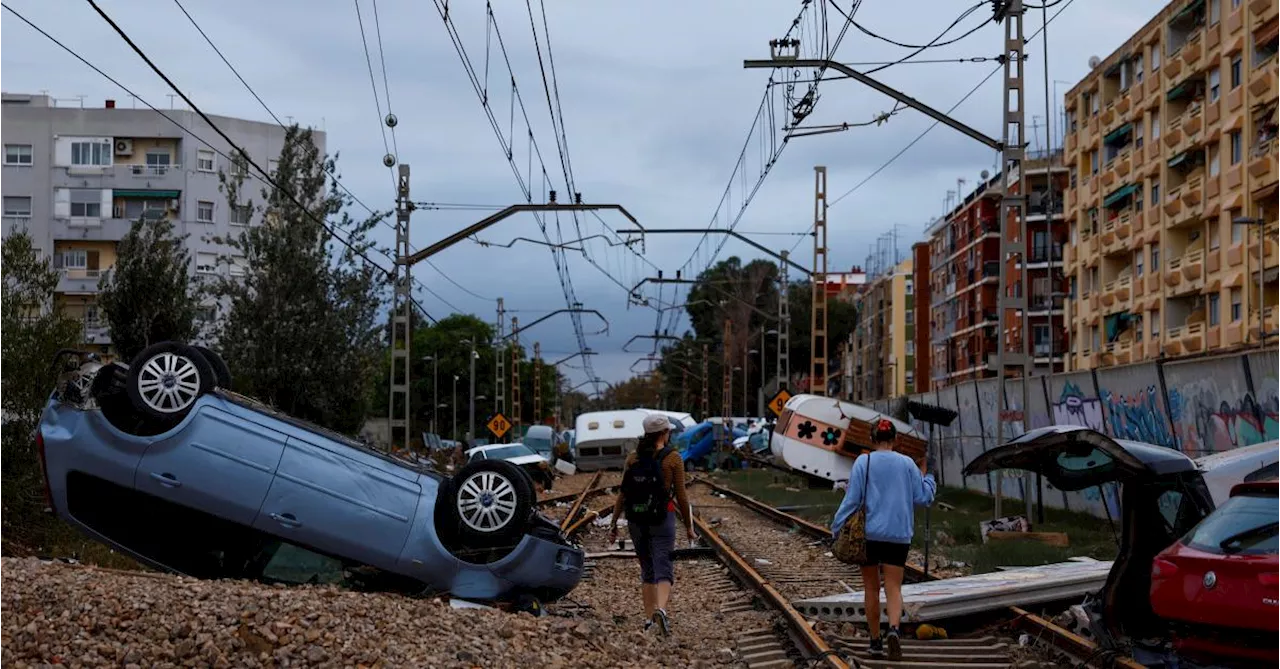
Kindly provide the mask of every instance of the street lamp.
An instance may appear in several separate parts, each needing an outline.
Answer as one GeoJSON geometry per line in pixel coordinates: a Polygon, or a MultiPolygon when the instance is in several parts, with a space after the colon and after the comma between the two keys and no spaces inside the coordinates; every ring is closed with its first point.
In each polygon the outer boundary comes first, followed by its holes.
{"type": "Polygon", "coordinates": [[[1263,312],[1264,292],[1264,264],[1264,229],[1265,221],[1261,218],[1241,216],[1233,218],[1232,223],[1236,225],[1256,226],[1259,228],[1258,233],[1258,293],[1257,304],[1259,332],[1259,343],[1265,342],[1266,335],[1265,328],[1265,321],[1263,312]]]}

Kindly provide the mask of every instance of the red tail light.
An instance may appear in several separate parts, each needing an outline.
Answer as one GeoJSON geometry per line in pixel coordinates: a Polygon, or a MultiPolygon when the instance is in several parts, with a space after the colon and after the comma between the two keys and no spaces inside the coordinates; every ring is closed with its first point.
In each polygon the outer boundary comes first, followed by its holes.
{"type": "Polygon", "coordinates": [[[45,445],[42,432],[37,428],[35,438],[38,457],[40,462],[46,506],[46,511],[53,511],[53,498],[49,480],[45,452],[45,445]]]}
{"type": "Polygon", "coordinates": [[[1177,565],[1171,561],[1157,557],[1153,562],[1152,575],[1152,579],[1168,579],[1176,576],[1179,570],[1177,565]]]}
{"type": "Polygon", "coordinates": [[[1258,574],[1258,580],[1261,585],[1275,587],[1280,586],[1280,573],[1274,572],[1266,572],[1258,574]]]}

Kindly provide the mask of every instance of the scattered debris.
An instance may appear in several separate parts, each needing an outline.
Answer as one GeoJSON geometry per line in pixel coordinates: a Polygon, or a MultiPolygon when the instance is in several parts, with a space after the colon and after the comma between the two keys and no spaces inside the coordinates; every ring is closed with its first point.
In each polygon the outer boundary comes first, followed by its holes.
{"type": "Polygon", "coordinates": [[[1023,516],[1009,516],[987,521],[981,521],[980,526],[981,535],[984,544],[988,542],[988,534],[993,531],[1016,532],[1029,532],[1031,528],[1028,520],[1023,516]]]}
{"type": "Polygon", "coordinates": [[[955,506],[941,501],[936,501],[935,504],[940,508],[948,511],[955,510],[955,506]]]}
{"type": "Polygon", "coordinates": [[[1039,542],[1050,546],[1069,547],[1069,538],[1067,534],[1062,532],[1015,532],[999,530],[992,530],[986,534],[988,540],[1005,541],[1017,541],[1022,540],[1039,542]]]}

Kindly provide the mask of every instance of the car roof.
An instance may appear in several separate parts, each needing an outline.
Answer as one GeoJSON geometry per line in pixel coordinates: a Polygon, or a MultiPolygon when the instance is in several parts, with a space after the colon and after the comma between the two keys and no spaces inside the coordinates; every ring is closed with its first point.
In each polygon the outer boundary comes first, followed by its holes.
{"type": "Polygon", "coordinates": [[[1240,495],[1267,495],[1276,496],[1280,495],[1280,481],[1274,479],[1256,481],[1240,483],[1232,487],[1230,494],[1233,497],[1240,495]]]}
{"type": "Polygon", "coordinates": [[[555,434],[555,430],[551,426],[543,425],[533,425],[528,428],[525,434],[526,438],[531,435],[538,436],[542,435],[545,433],[549,435],[555,434]]]}
{"type": "Polygon", "coordinates": [[[1114,440],[1128,452],[1138,458],[1156,474],[1167,474],[1193,470],[1197,469],[1195,462],[1188,456],[1174,449],[1149,443],[1122,439],[1114,440]]]}
{"type": "Polygon", "coordinates": [[[516,446],[525,447],[525,445],[521,442],[516,442],[512,443],[508,443],[490,444],[477,446],[467,450],[466,454],[470,455],[472,454],[516,446]]]}

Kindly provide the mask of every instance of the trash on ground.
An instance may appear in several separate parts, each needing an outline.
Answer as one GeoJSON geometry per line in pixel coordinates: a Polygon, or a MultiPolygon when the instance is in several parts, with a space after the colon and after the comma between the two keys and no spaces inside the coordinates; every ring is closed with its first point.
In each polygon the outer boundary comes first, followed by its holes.
{"type": "Polygon", "coordinates": [[[1023,516],[1008,516],[992,520],[980,522],[980,528],[982,539],[984,544],[988,542],[988,534],[992,531],[1017,532],[1029,532],[1031,528],[1029,521],[1023,516]]]}
{"type": "Polygon", "coordinates": [[[456,609],[471,609],[496,610],[494,607],[470,601],[457,598],[450,598],[449,603],[450,607],[456,609]]]}
{"type": "Polygon", "coordinates": [[[1062,532],[1014,532],[999,530],[993,530],[987,533],[988,540],[1005,541],[1036,541],[1050,546],[1069,547],[1069,538],[1067,534],[1062,532]]]}

